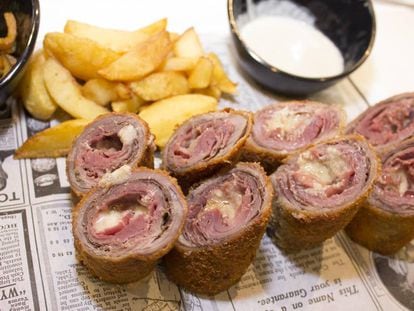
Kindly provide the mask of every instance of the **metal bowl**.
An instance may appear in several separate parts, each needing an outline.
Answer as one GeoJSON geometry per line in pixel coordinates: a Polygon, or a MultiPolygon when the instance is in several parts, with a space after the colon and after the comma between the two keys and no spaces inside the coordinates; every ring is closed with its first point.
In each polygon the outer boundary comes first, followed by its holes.
{"type": "Polygon", "coordinates": [[[6,99],[14,90],[23,74],[29,59],[34,49],[39,28],[40,20],[40,15],[39,0],[1,0],[0,5],[0,36],[4,36],[7,30],[3,17],[3,13],[8,11],[12,12],[15,16],[17,24],[17,29],[16,50],[12,55],[17,59],[16,63],[5,76],[0,79],[0,110],[4,109],[6,99]]]}

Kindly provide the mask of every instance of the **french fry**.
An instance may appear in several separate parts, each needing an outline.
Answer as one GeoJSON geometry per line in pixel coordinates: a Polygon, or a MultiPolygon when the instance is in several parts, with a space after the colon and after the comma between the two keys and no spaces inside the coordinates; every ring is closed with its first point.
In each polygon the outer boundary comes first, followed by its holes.
{"type": "Polygon", "coordinates": [[[171,49],[171,44],[169,36],[166,31],[162,31],[152,36],[146,41],[136,47],[105,68],[100,70],[99,74],[106,79],[114,81],[131,81],[140,79],[152,72],[160,66],[170,51],[171,49]]]}
{"type": "Polygon", "coordinates": [[[16,150],[14,158],[18,159],[29,158],[56,157],[66,156],[71,148],[73,141],[83,130],[89,121],[82,119],[76,119],[62,122],[58,125],[37,133],[24,142],[24,144],[16,150]]]}
{"type": "Polygon", "coordinates": [[[198,61],[198,58],[180,57],[174,57],[167,59],[161,69],[161,71],[189,71],[193,70],[196,65],[198,61]]]}
{"type": "Polygon", "coordinates": [[[173,47],[174,52],[177,57],[183,57],[198,58],[204,55],[204,51],[199,38],[193,27],[188,29],[184,32],[177,40],[174,44],[174,49],[173,47]]]}
{"type": "Polygon", "coordinates": [[[176,72],[168,71],[166,72],[162,72],[154,73],[139,81],[135,82],[131,82],[129,85],[133,92],[142,98],[147,101],[156,101],[168,97],[172,96],[185,94],[189,92],[189,88],[187,80],[184,75],[176,72]]]}
{"type": "Polygon", "coordinates": [[[82,95],[87,98],[102,106],[108,105],[109,103],[118,99],[117,89],[117,84],[103,79],[91,79],[86,82],[81,88],[82,95]]]}
{"type": "Polygon", "coordinates": [[[86,119],[93,119],[100,115],[108,112],[108,110],[92,101],[82,96],[79,86],[68,70],[63,67],[59,62],[52,58],[46,60],[44,67],[44,79],[47,90],[56,103],[64,110],[75,118],[86,119]]]}
{"type": "Polygon", "coordinates": [[[139,110],[146,102],[142,99],[137,96],[130,97],[132,98],[112,102],[111,105],[113,111],[121,113],[122,112],[126,112],[137,113],[139,110]]]}
{"type": "Polygon", "coordinates": [[[205,57],[201,57],[198,61],[195,68],[191,71],[188,81],[190,88],[193,89],[205,88],[209,86],[212,80],[213,72],[213,64],[209,58],[205,57]]]}
{"type": "Polygon", "coordinates": [[[117,60],[121,55],[108,48],[100,45],[94,41],[84,38],[77,37],[73,35],[64,33],[47,33],[43,42],[45,50],[54,57],[76,77],[86,81],[90,79],[99,78],[98,72],[99,70],[108,66],[117,60]]]}
{"type": "Polygon", "coordinates": [[[33,56],[33,57],[19,86],[20,93],[23,104],[27,111],[34,117],[41,120],[49,120],[57,109],[57,105],[50,96],[47,90],[44,81],[43,66],[46,61],[42,49],[33,56]]]}
{"type": "Polygon", "coordinates": [[[158,101],[144,108],[138,115],[147,122],[151,131],[156,136],[156,144],[161,148],[163,148],[174,131],[175,128],[186,120],[195,115],[212,111],[217,110],[217,101],[215,98],[203,95],[195,94],[188,94],[184,95],[179,95],[158,101]]]}
{"type": "Polygon", "coordinates": [[[236,93],[237,84],[231,81],[227,75],[218,56],[214,53],[210,53],[209,52],[208,57],[212,62],[214,67],[213,71],[212,84],[217,86],[221,91],[228,94],[232,94],[232,95],[236,93]]]}
{"type": "Polygon", "coordinates": [[[193,92],[199,94],[201,94],[213,97],[217,99],[218,101],[221,97],[222,93],[219,87],[218,87],[214,85],[211,85],[206,88],[200,89],[194,89],[193,92]]]}
{"type": "Polygon", "coordinates": [[[64,28],[64,32],[75,36],[92,40],[114,51],[123,53],[127,52],[139,44],[147,40],[152,35],[158,32],[165,30],[167,25],[167,19],[163,19],[141,29],[134,31],[126,31],[104,28],[72,20],[67,21],[64,28]]]}

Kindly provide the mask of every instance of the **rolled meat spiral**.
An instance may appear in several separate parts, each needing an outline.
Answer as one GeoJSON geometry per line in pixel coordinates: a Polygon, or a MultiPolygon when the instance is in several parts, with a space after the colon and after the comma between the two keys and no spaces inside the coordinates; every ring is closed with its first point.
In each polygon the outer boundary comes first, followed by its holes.
{"type": "Polygon", "coordinates": [[[103,176],[116,170],[125,165],[132,167],[142,166],[153,167],[153,155],[155,148],[153,135],[150,133],[147,123],[134,114],[124,113],[110,113],[101,116],[91,122],[74,142],[67,158],[67,176],[73,192],[79,196],[83,195],[98,183],[103,176]]]}
{"type": "Polygon", "coordinates": [[[274,171],[283,159],[289,155],[305,148],[312,144],[326,140],[334,137],[341,133],[345,123],[345,113],[339,106],[323,104],[318,102],[305,100],[303,101],[293,101],[277,103],[265,107],[254,114],[252,130],[243,149],[242,159],[248,161],[259,161],[269,173],[274,171]]]}
{"type": "Polygon", "coordinates": [[[388,255],[396,252],[414,238],[414,137],[402,143],[391,145],[388,149],[382,156],[382,173],[377,179],[374,185],[372,193],[364,205],[359,211],[345,230],[351,239],[373,251],[386,255],[388,255]]]}
{"type": "Polygon", "coordinates": [[[251,130],[251,114],[247,112],[243,112],[226,109],[226,110],[199,115],[189,119],[177,129],[166,145],[162,155],[162,167],[170,172],[176,177],[183,188],[185,190],[194,183],[213,174],[221,168],[228,166],[237,161],[239,157],[241,150],[251,130]]]}
{"type": "Polygon", "coordinates": [[[156,264],[158,259],[165,255],[173,246],[183,227],[187,211],[187,204],[181,190],[175,180],[162,171],[140,168],[135,171],[125,170],[123,174],[107,178],[91,191],[78,203],[73,212],[73,231],[77,253],[79,258],[89,269],[93,274],[105,281],[116,283],[126,283],[138,280],[150,273],[156,264]]]}
{"type": "Polygon", "coordinates": [[[272,188],[269,180],[262,168],[257,163],[244,163],[240,162],[232,170],[220,174],[205,181],[198,186],[191,189],[187,197],[189,212],[184,229],[174,248],[164,259],[165,270],[168,278],[177,284],[193,292],[212,295],[227,289],[238,281],[245,272],[254,258],[269,219],[271,211],[272,188]]]}
{"type": "Polygon", "coordinates": [[[346,131],[348,133],[357,133],[365,137],[376,150],[381,152],[394,143],[402,141],[414,135],[414,93],[404,93],[385,100],[369,108],[348,125],[346,131]]]}
{"type": "Polygon", "coordinates": [[[300,153],[288,158],[285,164],[279,167],[270,177],[276,194],[273,204],[273,212],[268,231],[269,234],[279,246],[287,251],[296,251],[318,245],[335,234],[349,223],[369,193],[380,166],[376,155],[365,139],[360,136],[351,135],[315,145],[300,153]]]}

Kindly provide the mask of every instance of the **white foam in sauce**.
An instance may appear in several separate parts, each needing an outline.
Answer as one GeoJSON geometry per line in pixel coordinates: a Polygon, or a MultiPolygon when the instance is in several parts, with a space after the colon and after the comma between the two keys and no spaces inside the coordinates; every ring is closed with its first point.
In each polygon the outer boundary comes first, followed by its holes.
{"type": "Polygon", "coordinates": [[[250,21],[241,28],[241,37],[248,47],[266,62],[271,65],[281,70],[298,76],[312,78],[336,76],[344,71],[344,61],[341,53],[334,43],[320,31],[311,25],[302,21],[293,18],[282,16],[263,16],[250,21]]]}

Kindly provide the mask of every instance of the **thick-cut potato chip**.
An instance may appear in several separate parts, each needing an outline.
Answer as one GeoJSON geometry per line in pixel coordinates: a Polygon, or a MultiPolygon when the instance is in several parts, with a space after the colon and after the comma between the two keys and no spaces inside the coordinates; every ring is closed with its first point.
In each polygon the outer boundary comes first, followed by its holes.
{"type": "Polygon", "coordinates": [[[57,109],[57,105],[50,96],[47,90],[44,82],[43,67],[46,60],[42,50],[41,50],[35,54],[29,64],[24,77],[21,82],[19,88],[22,101],[24,106],[29,113],[34,117],[41,120],[49,120],[57,109]]]}
{"type": "Polygon", "coordinates": [[[53,56],[76,77],[86,81],[90,79],[99,78],[98,72],[99,70],[108,66],[117,60],[121,55],[108,48],[100,45],[94,41],[85,38],[81,38],[70,34],[62,33],[48,33],[43,42],[45,50],[53,56]]]}
{"type": "Polygon", "coordinates": [[[199,38],[193,27],[188,29],[177,39],[174,44],[174,52],[177,57],[181,57],[198,58],[204,55],[204,51],[199,38]]]}
{"type": "Polygon", "coordinates": [[[213,62],[214,67],[213,71],[212,84],[217,86],[222,92],[229,94],[235,94],[236,90],[237,84],[236,84],[230,80],[226,73],[218,56],[214,53],[209,53],[208,55],[209,59],[213,62]]]}
{"type": "Polygon", "coordinates": [[[196,65],[198,61],[198,58],[178,57],[172,57],[167,59],[161,69],[161,71],[191,71],[196,65]]]}
{"type": "Polygon", "coordinates": [[[146,41],[136,47],[105,68],[99,71],[99,74],[106,79],[116,81],[131,81],[140,79],[152,72],[160,66],[170,51],[171,49],[171,43],[169,35],[166,31],[162,31],[152,36],[146,41]]]}
{"type": "Polygon", "coordinates": [[[164,18],[137,30],[138,31],[142,33],[144,33],[148,35],[153,35],[160,32],[164,30],[166,30],[168,22],[167,18],[164,18]]]}
{"type": "Polygon", "coordinates": [[[219,87],[218,87],[214,85],[211,85],[206,88],[200,89],[194,89],[193,92],[199,94],[201,94],[213,97],[217,99],[218,101],[221,97],[222,93],[219,87]]]}
{"type": "Polygon", "coordinates": [[[139,81],[133,82],[129,84],[134,93],[135,93],[142,98],[147,101],[155,101],[172,96],[185,94],[189,92],[189,88],[187,80],[184,75],[177,72],[168,71],[166,72],[162,72],[154,73],[139,81]]]}
{"type": "Polygon", "coordinates": [[[203,95],[195,94],[187,94],[172,97],[156,102],[144,108],[138,115],[147,122],[151,131],[155,135],[157,147],[164,147],[170,137],[173,133],[176,127],[183,123],[186,120],[195,115],[217,110],[217,101],[215,98],[203,95]]]}
{"type": "Polygon", "coordinates": [[[198,61],[195,68],[192,70],[188,79],[188,82],[191,89],[205,88],[209,86],[212,80],[213,72],[213,64],[211,60],[209,58],[205,57],[201,57],[198,61]]]}
{"type": "Polygon", "coordinates": [[[167,25],[167,19],[163,19],[141,29],[134,31],[126,31],[104,28],[76,21],[70,20],[65,24],[64,32],[80,37],[89,39],[95,41],[101,45],[118,52],[127,52],[139,44],[147,40],[152,35],[158,32],[165,30],[167,25]]]}
{"type": "Polygon", "coordinates": [[[16,150],[14,157],[17,159],[29,158],[56,157],[66,156],[71,148],[73,141],[83,130],[89,121],[82,119],[76,119],[63,122],[56,126],[37,133],[24,142],[24,144],[16,150]]]}
{"type": "Polygon", "coordinates": [[[137,96],[132,96],[131,98],[112,102],[111,105],[113,111],[121,113],[122,112],[126,112],[137,113],[139,110],[146,102],[142,99],[137,96]]]}
{"type": "Polygon", "coordinates": [[[82,96],[79,86],[68,70],[63,67],[59,62],[52,58],[46,60],[44,67],[44,79],[47,90],[56,103],[64,110],[75,118],[86,119],[93,119],[100,115],[108,112],[108,110],[92,101],[82,96]]]}
{"type": "Polygon", "coordinates": [[[84,84],[81,88],[82,95],[98,104],[102,106],[106,106],[111,102],[116,100],[119,98],[117,92],[117,84],[103,79],[91,79],[84,84]]]}

